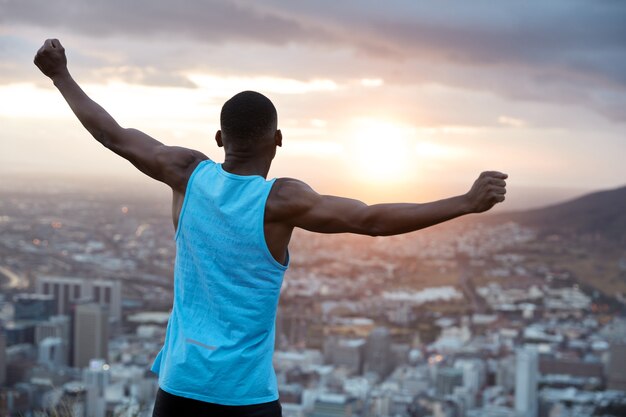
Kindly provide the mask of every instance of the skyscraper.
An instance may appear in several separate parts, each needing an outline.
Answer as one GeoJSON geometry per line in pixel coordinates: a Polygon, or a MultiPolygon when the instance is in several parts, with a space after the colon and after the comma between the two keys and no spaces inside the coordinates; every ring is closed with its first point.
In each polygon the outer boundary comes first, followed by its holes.
{"type": "Polygon", "coordinates": [[[325,345],[325,352],[327,360],[334,365],[344,367],[354,374],[360,374],[362,371],[364,346],[366,342],[361,338],[350,339],[340,338],[328,338],[328,339],[325,345]]]}
{"type": "Polygon", "coordinates": [[[105,390],[109,383],[110,377],[109,365],[102,359],[93,359],[89,361],[89,366],[83,370],[83,380],[86,390],[86,410],[85,417],[105,417],[106,413],[106,401],[105,390]]]}
{"type": "Polygon", "coordinates": [[[72,302],[79,299],[85,295],[83,288],[84,283],[82,279],[78,278],[50,276],[46,276],[44,277],[38,277],[36,289],[37,293],[42,294],[48,294],[54,296],[56,303],[56,314],[62,314],[66,315],[70,314],[70,307],[72,302]]]}
{"type": "Polygon", "coordinates": [[[71,332],[70,331],[70,317],[65,315],[58,315],[54,316],[51,316],[49,320],[35,324],[35,344],[39,344],[44,339],[50,337],[57,337],[62,339],[65,341],[69,340],[71,332]]]}
{"type": "Polygon", "coordinates": [[[460,369],[449,367],[442,367],[437,370],[436,381],[436,394],[440,397],[444,397],[453,393],[455,388],[463,386],[463,371],[460,369]]]}
{"type": "Polygon", "coordinates": [[[90,299],[99,304],[108,306],[109,310],[110,318],[117,322],[121,321],[121,294],[122,290],[120,282],[115,280],[104,280],[100,279],[94,280],[74,277],[42,276],[37,279],[37,285],[36,289],[39,294],[48,294],[53,295],[56,300],[57,314],[70,314],[72,303],[81,300],[90,299]]]}
{"type": "Polygon", "coordinates": [[[391,350],[391,339],[389,331],[386,327],[377,327],[371,331],[371,332],[368,336],[365,349],[365,361],[364,372],[371,371],[375,372],[380,376],[381,380],[385,379],[392,370],[393,362],[393,354],[391,350]]]}
{"type": "Polygon", "coordinates": [[[533,347],[526,347],[516,350],[516,374],[515,397],[515,411],[519,417],[537,417],[538,409],[538,355],[537,350],[533,347]]]}
{"type": "Polygon", "coordinates": [[[61,338],[55,337],[47,337],[38,344],[38,363],[46,365],[50,367],[67,366],[67,356],[66,347],[61,338]]]}
{"type": "Polygon", "coordinates": [[[65,315],[59,315],[55,316],[51,316],[49,320],[47,321],[37,323],[35,327],[35,344],[38,345],[44,340],[48,338],[57,338],[61,340],[62,345],[61,349],[64,356],[62,362],[61,360],[62,365],[68,365],[71,360],[70,354],[71,340],[71,333],[72,335],[70,317],[65,315]]]}
{"type": "Polygon", "coordinates": [[[460,358],[455,361],[454,366],[462,371],[463,379],[463,386],[467,395],[466,407],[473,408],[476,404],[476,398],[486,381],[486,371],[484,362],[480,359],[474,358],[460,358]]]}
{"type": "Polygon", "coordinates": [[[609,358],[606,371],[607,379],[607,385],[608,389],[622,391],[626,392],[626,320],[616,318],[605,329],[607,338],[609,342],[609,358]]]}
{"type": "Polygon", "coordinates": [[[13,299],[14,311],[14,320],[35,320],[40,321],[47,320],[50,316],[54,314],[55,308],[55,301],[53,296],[48,294],[39,294],[24,293],[20,294],[16,294],[13,299]]]}
{"type": "Polygon", "coordinates": [[[609,389],[622,391],[626,392],[626,340],[614,340],[610,342],[609,355],[609,360],[607,368],[607,384],[609,389]]]}
{"type": "Polygon", "coordinates": [[[81,368],[88,366],[91,359],[97,358],[101,358],[108,361],[108,339],[109,335],[108,316],[106,308],[96,303],[76,304],[74,315],[73,356],[72,366],[81,368]]]}
{"type": "MultiPolygon", "coordinates": [[[[121,306],[121,285],[120,281],[114,280],[95,280],[91,281],[87,281],[91,284],[92,298],[97,304],[108,306],[109,317],[119,324],[121,320],[122,311],[121,306]]],[[[86,285],[87,289],[90,285],[86,285]]]]}

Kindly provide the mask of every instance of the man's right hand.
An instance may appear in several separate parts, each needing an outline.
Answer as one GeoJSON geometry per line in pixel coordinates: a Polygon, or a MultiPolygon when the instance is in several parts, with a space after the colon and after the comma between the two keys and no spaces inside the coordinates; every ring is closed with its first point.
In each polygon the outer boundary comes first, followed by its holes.
{"type": "Polygon", "coordinates": [[[474,213],[480,213],[489,210],[496,204],[505,200],[506,186],[505,180],[509,175],[495,171],[487,171],[480,174],[479,178],[475,182],[466,196],[468,200],[470,211],[474,213]]]}
{"type": "MultiPolygon", "coordinates": [[[[71,77],[67,68],[67,61],[64,48],[57,39],[47,39],[35,57],[34,62],[43,74],[51,78],[78,119],[94,138],[107,148],[126,159],[145,174],[170,186],[176,193],[184,195],[188,178],[195,167],[199,162],[208,158],[201,152],[181,147],[167,146],[154,138],[136,129],[121,127],[107,111],[86,95],[77,83],[71,77]]],[[[178,217],[174,217],[175,224],[178,217]]]]}
{"type": "Polygon", "coordinates": [[[68,73],[67,66],[67,61],[64,48],[57,39],[47,39],[44,43],[42,47],[38,50],[34,60],[35,65],[42,71],[42,73],[52,79],[59,75],[63,75],[68,73]]]}

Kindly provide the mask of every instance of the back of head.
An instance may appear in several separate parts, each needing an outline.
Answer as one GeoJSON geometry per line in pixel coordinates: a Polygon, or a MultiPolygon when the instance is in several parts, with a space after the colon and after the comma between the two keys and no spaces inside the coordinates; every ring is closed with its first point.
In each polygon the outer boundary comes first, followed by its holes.
{"type": "Polygon", "coordinates": [[[232,146],[241,149],[249,149],[254,148],[266,141],[273,140],[277,127],[277,112],[272,102],[265,96],[257,92],[251,91],[244,91],[237,94],[224,103],[220,116],[220,120],[222,135],[225,145],[232,146]]]}

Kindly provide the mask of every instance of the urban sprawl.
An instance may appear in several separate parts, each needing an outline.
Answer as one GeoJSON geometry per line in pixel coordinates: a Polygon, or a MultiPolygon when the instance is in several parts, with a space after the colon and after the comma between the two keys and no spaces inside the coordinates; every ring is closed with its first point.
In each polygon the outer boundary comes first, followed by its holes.
{"type": "MultiPolygon", "coordinates": [[[[284,417],[358,416],[363,417],[517,417],[626,416],[626,325],[623,294],[608,294],[589,285],[567,267],[556,265],[544,256],[545,248],[555,244],[565,247],[559,236],[538,237],[536,230],[509,221],[487,225],[474,221],[459,221],[410,234],[393,237],[326,236],[297,231],[290,246],[291,265],[284,279],[276,320],[274,362],[284,417]]],[[[0,416],[74,416],[79,417],[150,416],[158,384],[149,368],[162,345],[172,303],[174,246],[168,195],[81,192],[65,188],[39,190],[1,190],[0,207],[0,416]]],[[[617,267],[626,272],[626,258],[615,259],[617,267]]]]}

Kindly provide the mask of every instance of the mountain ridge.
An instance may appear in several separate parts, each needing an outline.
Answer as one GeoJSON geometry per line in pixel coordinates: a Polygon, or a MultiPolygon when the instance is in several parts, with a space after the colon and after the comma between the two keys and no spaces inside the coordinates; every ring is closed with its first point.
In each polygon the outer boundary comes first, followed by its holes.
{"type": "Polygon", "coordinates": [[[514,221],[518,223],[536,228],[541,235],[555,234],[579,236],[583,235],[600,237],[626,244],[626,185],[614,189],[602,190],[583,195],[566,201],[538,208],[498,213],[489,216],[489,221],[514,221]]]}

